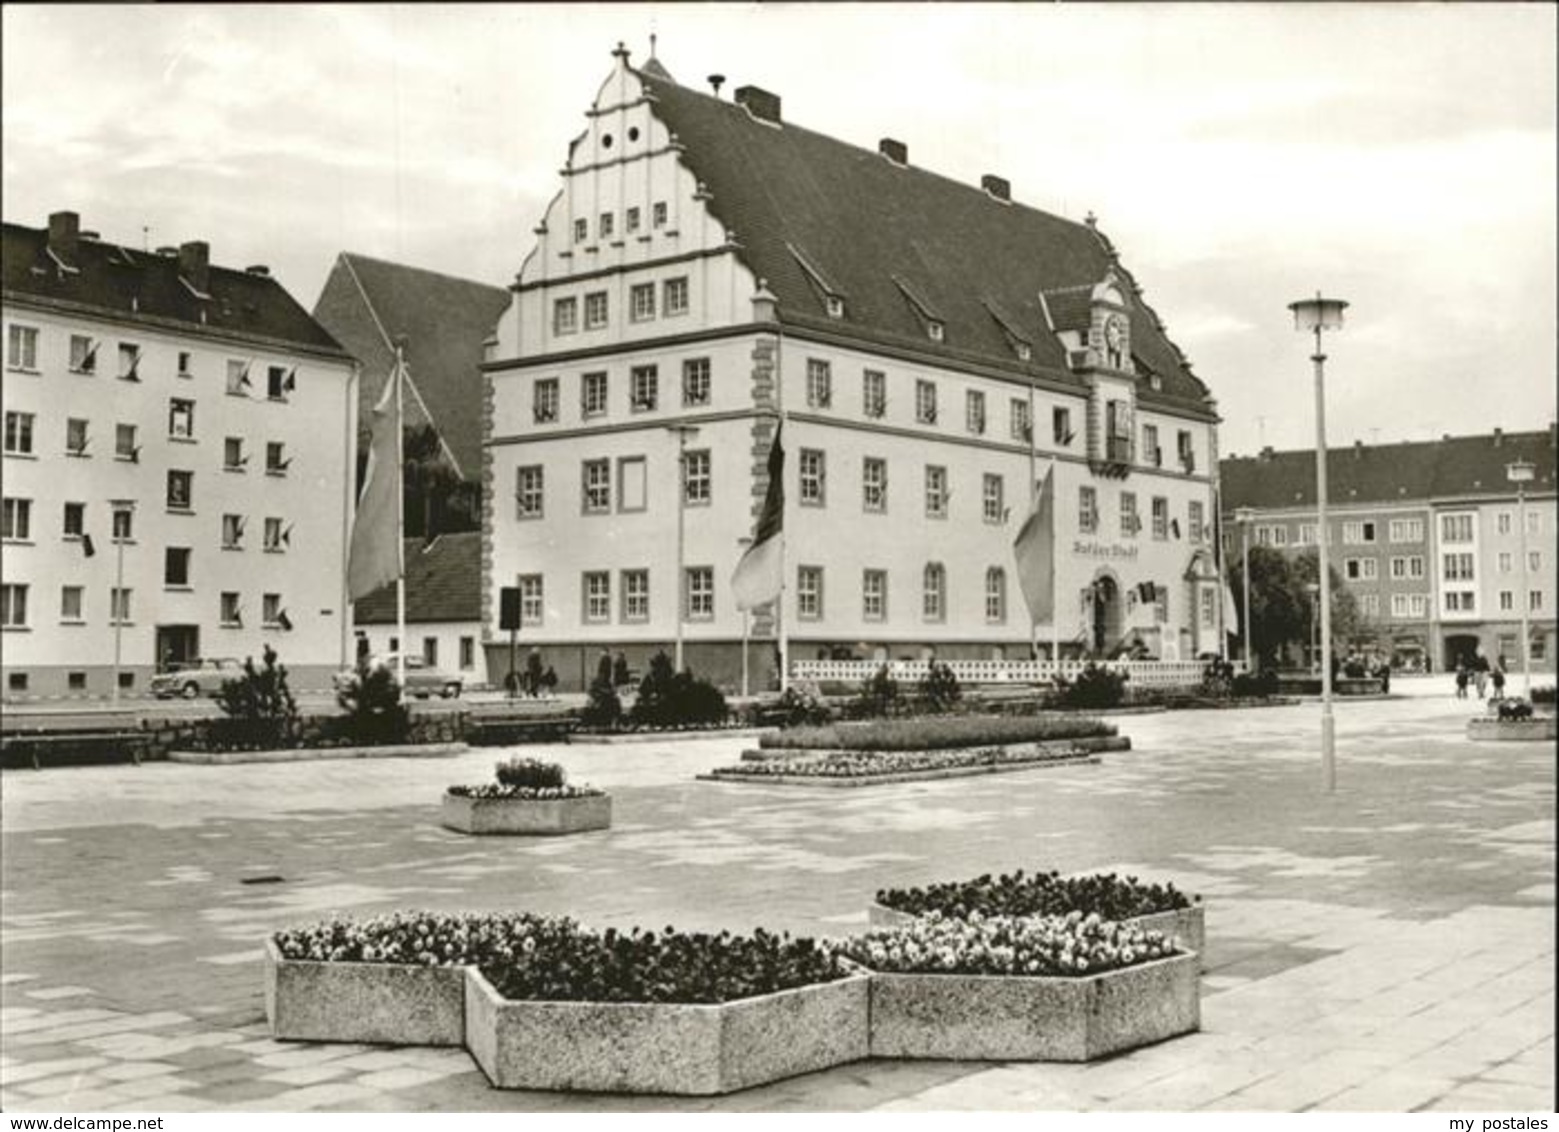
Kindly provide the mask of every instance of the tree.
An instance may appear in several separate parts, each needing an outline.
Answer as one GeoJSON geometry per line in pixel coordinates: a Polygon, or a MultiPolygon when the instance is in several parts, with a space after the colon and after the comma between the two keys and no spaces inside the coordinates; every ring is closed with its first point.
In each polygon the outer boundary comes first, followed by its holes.
{"type": "MultiPolygon", "coordinates": [[[[1275,666],[1288,645],[1309,643],[1318,615],[1318,601],[1308,588],[1318,577],[1318,557],[1313,553],[1291,556],[1268,547],[1258,546],[1250,548],[1250,640],[1252,650],[1265,668],[1275,666]]],[[[1330,568],[1333,641],[1346,641],[1360,629],[1361,620],[1357,603],[1334,568],[1330,568]]],[[[1243,607],[1238,600],[1243,592],[1243,564],[1235,559],[1228,578],[1243,619],[1243,607]]]]}

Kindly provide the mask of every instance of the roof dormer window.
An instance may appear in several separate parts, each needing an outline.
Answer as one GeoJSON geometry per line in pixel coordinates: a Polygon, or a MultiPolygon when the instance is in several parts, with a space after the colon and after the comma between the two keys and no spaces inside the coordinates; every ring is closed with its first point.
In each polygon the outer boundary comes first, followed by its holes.
{"type": "Polygon", "coordinates": [[[829,317],[835,319],[843,319],[845,314],[845,307],[844,300],[840,297],[836,295],[830,295],[826,297],[826,309],[829,317]]]}
{"type": "Polygon", "coordinates": [[[931,340],[938,342],[944,341],[945,335],[944,324],[936,320],[932,320],[927,323],[927,332],[931,340]]]}
{"type": "Polygon", "coordinates": [[[1017,342],[1015,345],[1015,353],[1019,360],[1026,361],[1030,361],[1032,357],[1032,350],[1030,345],[1025,342],[1017,342]]]}

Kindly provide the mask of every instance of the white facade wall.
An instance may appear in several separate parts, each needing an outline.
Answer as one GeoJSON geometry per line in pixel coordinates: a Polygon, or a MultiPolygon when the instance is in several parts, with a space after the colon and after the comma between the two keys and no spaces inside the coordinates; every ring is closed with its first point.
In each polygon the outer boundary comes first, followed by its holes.
{"type": "Polygon", "coordinates": [[[131,591],[131,622],[121,627],[121,663],[140,690],[159,660],[158,626],[194,626],[202,656],[244,658],[272,644],[298,680],[337,668],[350,641],[342,583],[350,512],[355,416],[352,364],[341,359],[137,322],[111,320],[13,304],[4,310],[7,337],[13,324],[38,328],[38,372],[4,371],[4,409],[33,414],[33,455],[4,454],[4,496],[30,500],[30,539],[3,545],[5,582],[28,585],[28,624],[3,633],[7,690],[20,693],[12,674],[26,673],[27,694],[110,690],[115,635],[108,612],[119,552],[123,551],[123,585],[131,591]],[[101,342],[93,375],[69,370],[71,335],[89,335],[101,342]],[[121,547],[111,538],[110,499],[134,500],[133,538],[121,547]],[[81,540],[62,534],[65,503],[81,503],[96,555],[85,557],[81,540]],[[167,506],[168,471],[193,472],[191,507],[182,511],[167,506]],[[170,546],[190,549],[188,586],[165,584],[165,551],[170,546]],[[170,399],[194,401],[193,438],[170,437],[170,399]],[[295,388],[283,401],[266,398],[267,367],[295,368],[295,388]],[[226,393],[228,359],[251,362],[249,396],[226,393]],[[90,441],[85,457],[66,454],[66,421],[86,419],[90,441]],[[139,382],[117,377],[119,343],[140,346],[139,382]],[[292,629],[261,623],[266,593],[279,594],[292,629]],[[224,590],[241,594],[242,627],[222,624],[219,596],[224,590]],[[61,619],[62,586],[84,586],[80,621],[61,619]],[[223,548],[223,516],[241,514],[246,522],[240,550],[223,548]],[[139,459],[116,457],[116,425],[134,425],[139,459]],[[225,438],[242,437],[248,462],[242,471],[225,468],[225,438]],[[284,474],[266,473],[266,443],[281,442],[289,464],[284,474]],[[263,549],[266,518],[280,518],[288,542],[277,550],[263,549]],[[85,673],[86,688],[72,687],[66,672],[85,673]],[[189,354],[188,376],[179,375],[179,353],[189,354]]]}
{"type": "MultiPolygon", "coordinates": [[[[468,686],[489,682],[481,648],[481,627],[478,622],[413,622],[407,624],[404,640],[407,655],[427,656],[427,640],[435,641],[436,666],[446,672],[461,675],[468,686]],[[463,663],[465,648],[463,642],[469,642],[470,663],[463,663]]],[[[377,655],[393,652],[400,643],[396,626],[391,623],[357,624],[356,633],[367,639],[370,654],[377,655]]]]}

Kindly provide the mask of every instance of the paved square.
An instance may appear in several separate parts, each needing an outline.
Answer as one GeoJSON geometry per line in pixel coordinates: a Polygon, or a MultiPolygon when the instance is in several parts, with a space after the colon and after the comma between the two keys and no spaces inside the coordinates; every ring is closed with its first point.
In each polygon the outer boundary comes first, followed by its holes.
{"type": "Polygon", "coordinates": [[[747,739],[528,748],[615,794],[612,830],[554,840],[470,839],[438,827],[438,799],[446,783],[486,780],[500,751],[479,749],[454,760],[364,760],[215,767],[156,765],[12,772],[4,775],[0,1106],[7,1110],[924,1110],[929,1109],[1554,1110],[1555,750],[1550,744],[1472,744],[1463,721],[1478,706],[1427,695],[1338,706],[1339,791],[1320,791],[1316,706],[1119,716],[1136,749],[1092,765],[847,791],[694,782],[693,774],[734,758],[747,739]],[[278,1043],[266,1037],[258,943],[273,928],[338,911],[365,914],[402,906],[527,909],[572,915],[589,923],[839,934],[860,926],[877,887],[1015,869],[1120,870],[1173,881],[1207,900],[1209,949],[1201,1033],[1088,1066],[864,1062],[713,1100],[510,1093],[491,1089],[464,1051],[278,1043]]]}

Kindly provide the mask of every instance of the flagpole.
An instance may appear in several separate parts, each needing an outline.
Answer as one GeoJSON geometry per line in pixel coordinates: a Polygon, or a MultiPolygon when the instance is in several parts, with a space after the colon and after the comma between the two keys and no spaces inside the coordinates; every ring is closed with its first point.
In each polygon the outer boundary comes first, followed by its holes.
{"type": "Polygon", "coordinates": [[[393,376],[394,383],[396,474],[395,543],[397,570],[396,591],[397,638],[400,647],[396,650],[397,666],[397,681],[404,694],[405,684],[405,658],[407,645],[405,623],[404,505],[404,429],[403,418],[404,336],[396,338],[395,347],[396,364],[393,376]]]}
{"type": "MultiPolygon", "coordinates": [[[[1027,393],[1027,415],[1028,477],[1030,489],[1030,498],[1028,508],[1030,515],[1034,511],[1038,488],[1036,480],[1036,431],[1033,380],[1029,381],[1027,393]]],[[[1038,660],[1038,622],[1031,617],[1030,630],[1030,641],[1031,651],[1038,660]]]]}
{"type": "MultiPolygon", "coordinates": [[[[788,525],[785,521],[784,491],[780,497],[780,590],[775,604],[780,668],[780,690],[782,694],[788,690],[788,636],[786,631],[785,604],[787,585],[787,541],[788,525]]],[[[779,424],[776,437],[781,436],[786,417],[784,395],[783,350],[783,330],[776,316],[776,348],[775,381],[776,399],[779,415],[779,424]]]]}
{"type": "MultiPolygon", "coordinates": [[[[1060,639],[1059,618],[1060,604],[1058,599],[1059,593],[1059,579],[1053,564],[1052,569],[1051,657],[1056,675],[1060,674],[1059,657],[1059,643],[1060,639]]],[[[1052,524],[1058,511],[1059,492],[1058,477],[1058,460],[1052,455],[1049,474],[1052,497],[1052,524]]],[[[1052,561],[1055,562],[1057,542],[1052,539],[1052,561]]]]}

